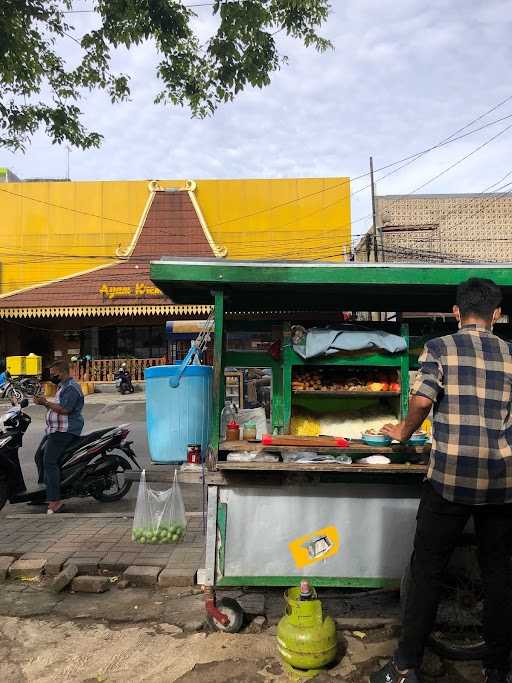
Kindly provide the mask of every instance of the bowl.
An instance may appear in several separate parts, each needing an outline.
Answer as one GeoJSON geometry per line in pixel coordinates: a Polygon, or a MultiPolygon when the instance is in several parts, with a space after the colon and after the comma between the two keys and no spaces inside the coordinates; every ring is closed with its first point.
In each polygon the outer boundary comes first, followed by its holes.
{"type": "Polygon", "coordinates": [[[407,442],[406,441],[407,445],[416,445],[420,446],[425,444],[428,440],[428,436],[425,432],[424,434],[413,434],[407,442]]]}
{"type": "Polygon", "coordinates": [[[390,446],[391,442],[391,439],[388,435],[380,434],[375,435],[362,433],[362,441],[368,445],[390,446]]]}

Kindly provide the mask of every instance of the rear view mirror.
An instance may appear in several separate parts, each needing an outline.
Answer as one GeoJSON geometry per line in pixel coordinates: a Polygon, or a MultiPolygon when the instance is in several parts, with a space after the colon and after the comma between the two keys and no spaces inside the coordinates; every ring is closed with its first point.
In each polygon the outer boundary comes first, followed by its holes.
{"type": "Polygon", "coordinates": [[[23,398],[21,402],[20,401],[20,406],[22,409],[27,407],[29,404],[29,402],[27,398],[23,398]]]}

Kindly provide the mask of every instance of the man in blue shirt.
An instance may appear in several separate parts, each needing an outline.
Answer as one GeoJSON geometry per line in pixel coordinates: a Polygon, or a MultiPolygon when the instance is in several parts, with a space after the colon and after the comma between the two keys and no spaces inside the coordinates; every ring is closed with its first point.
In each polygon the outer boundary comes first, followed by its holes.
{"type": "Polygon", "coordinates": [[[47,408],[46,423],[46,441],[43,454],[44,480],[47,488],[48,514],[53,514],[61,511],[63,506],[60,497],[60,461],[63,454],[81,434],[84,423],[82,413],[84,398],[79,384],[70,376],[68,364],[64,361],[57,361],[50,368],[50,380],[59,387],[54,401],[48,401],[44,396],[35,396],[34,402],[47,408]]]}

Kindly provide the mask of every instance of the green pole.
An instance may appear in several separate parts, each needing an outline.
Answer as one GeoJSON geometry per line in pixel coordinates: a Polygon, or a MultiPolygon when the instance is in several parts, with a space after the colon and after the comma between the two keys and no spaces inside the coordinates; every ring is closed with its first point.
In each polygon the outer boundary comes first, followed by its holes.
{"type": "Polygon", "coordinates": [[[224,406],[225,387],[224,386],[224,296],[223,291],[214,291],[214,323],[215,327],[214,334],[214,356],[213,389],[212,424],[211,435],[211,445],[215,461],[217,461],[220,438],[220,422],[221,412],[224,406]]]}

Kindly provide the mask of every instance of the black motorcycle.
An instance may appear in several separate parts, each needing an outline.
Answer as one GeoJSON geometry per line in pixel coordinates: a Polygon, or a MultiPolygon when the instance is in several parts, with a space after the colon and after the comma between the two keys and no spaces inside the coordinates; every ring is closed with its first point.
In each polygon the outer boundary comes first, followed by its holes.
{"type": "Polygon", "coordinates": [[[126,393],[134,393],[134,388],[132,382],[131,375],[129,371],[122,367],[115,374],[116,389],[123,395],[126,393]]]}
{"type": "MultiPolygon", "coordinates": [[[[65,451],[60,465],[61,473],[61,499],[90,496],[101,502],[112,502],[120,500],[129,492],[133,482],[125,477],[126,473],[134,468],[141,470],[131,446],[132,442],[126,441],[129,432],[128,425],[124,424],[117,427],[108,427],[80,437],[65,451]]],[[[44,504],[46,500],[46,490],[44,486],[39,486],[32,490],[27,490],[20,464],[18,452],[22,445],[23,437],[31,422],[31,418],[22,410],[28,406],[28,399],[23,399],[19,405],[14,405],[7,413],[0,417],[0,511],[8,500],[11,504],[20,503],[44,504]]]]}

